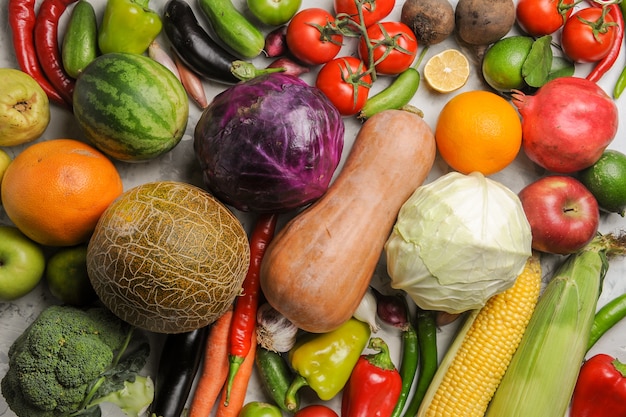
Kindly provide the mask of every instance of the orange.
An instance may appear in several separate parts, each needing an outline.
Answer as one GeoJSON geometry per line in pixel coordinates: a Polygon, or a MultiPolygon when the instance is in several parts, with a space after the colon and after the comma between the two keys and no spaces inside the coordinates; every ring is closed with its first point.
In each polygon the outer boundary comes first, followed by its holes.
{"type": "Polygon", "coordinates": [[[43,245],[56,246],[72,246],[88,240],[103,212],[123,191],[122,180],[115,166],[106,156],[91,146],[72,139],[55,139],[32,144],[15,157],[5,172],[0,189],[3,206],[8,217],[26,236],[43,245]]]}
{"type": "Polygon", "coordinates": [[[468,174],[475,171],[488,175],[498,172],[510,164],[516,157],[520,150],[522,138],[521,120],[515,108],[506,99],[492,92],[480,90],[473,90],[458,94],[447,102],[442,109],[436,124],[435,135],[438,150],[441,156],[448,165],[455,170],[464,174],[468,174]]]}

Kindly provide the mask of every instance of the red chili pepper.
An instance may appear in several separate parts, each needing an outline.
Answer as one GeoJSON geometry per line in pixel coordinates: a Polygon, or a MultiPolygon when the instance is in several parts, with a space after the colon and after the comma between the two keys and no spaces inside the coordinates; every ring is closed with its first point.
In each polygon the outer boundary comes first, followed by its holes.
{"type": "Polygon", "coordinates": [[[581,368],[573,395],[570,417],[587,417],[626,416],[626,365],[608,354],[597,354],[585,362],[581,368]]]}
{"type": "MultiPolygon", "coordinates": [[[[615,63],[619,55],[623,41],[624,31],[624,20],[620,8],[616,3],[606,5],[609,9],[607,14],[616,22],[615,29],[615,37],[614,42],[608,54],[603,59],[598,62],[586,78],[593,82],[597,82],[615,63]]],[[[601,5],[593,1],[592,0],[591,4],[597,7],[602,7],[601,5]]]]}
{"type": "Polygon", "coordinates": [[[379,337],[370,338],[368,348],[377,350],[376,354],[362,355],[352,371],[350,378],[343,391],[341,410],[341,417],[387,417],[391,416],[398,400],[402,389],[402,382],[401,377],[390,357],[388,345],[379,337]]]}
{"type": "Polygon", "coordinates": [[[35,13],[35,0],[9,0],[8,8],[9,12],[9,19],[12,32],[13,44],[17,60],[21,70],[28,74],[36,80],[47,95],[50,100],[58,104],[67,105],[62,97],[47,79],[39,63],[36,52],[34,39],[35,13]]]}
{"type": "Polygon", "coordinates": [[[36,52],[41,66],[48,79],[60,94],[68,105],[72,105],[72,98],[75,81],[64,71],[58,40],[58,29],[60,17],[69,5],[78,0],[43,0],[40,6],[35,22],[34,31],[36,52]]]}
{"type": "Polygon", "coordinates": [[[267,247],[274,235],[278,214],[262,214],[257,220],[255,227],[250,237],[250,263],[248,271],[243,283],[243,294],[236,299],[229,337],[229,373],[226,392],[226,404],[228,403],[234,377],[250,349],[251,337],[256,325],[256,318],[261,290],[260,285],[260,267],[267,247]]]}

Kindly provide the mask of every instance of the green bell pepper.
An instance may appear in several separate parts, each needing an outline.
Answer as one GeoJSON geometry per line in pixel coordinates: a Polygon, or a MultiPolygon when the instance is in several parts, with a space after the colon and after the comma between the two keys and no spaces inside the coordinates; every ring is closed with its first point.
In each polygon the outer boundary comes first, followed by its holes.
{"type": "Polygon", "coordinates": [[[348,381],[351,373],[367,343],[371,333],[369,325],[361,321],[351,318],[335,330],[326,333],[314,334],[308,334],[298,340],[295,345],[289,352],[289,362],[297,374],[287,391],[285,403],[288,409],[294,410],[297,405],[296,394],[301,387],[308,386],[314,390],[321,400],[329,400],[339,393],[348,381]]]}
{"type": "Polygon", "coordinates": [[[162,29],[162,21],[160,15],[149,8],[149,0],[107,0],[102,22],[98,37],[98,45],[101,53],[123,52],[139,54],[143,54],[162,29]]]}

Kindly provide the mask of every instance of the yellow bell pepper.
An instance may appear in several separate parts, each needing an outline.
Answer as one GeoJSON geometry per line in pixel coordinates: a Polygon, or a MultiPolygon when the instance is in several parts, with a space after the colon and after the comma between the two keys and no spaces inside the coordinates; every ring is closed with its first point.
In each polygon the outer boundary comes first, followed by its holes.
{"type": "Polygon", "coordinates": [[[308,386],[314,390],[322,401],[329,400],[342,390],[367,343],[371,333],[369,325],[356,319],[351,318],[335,330],[326,333],[314,334],[308,334],[301,338],[290,351],[288,356],[291,365],[297,374],[287,392],[285,401],[288,409],[294,410],[297,405],[296,394],[301,387],[308,386]]]}

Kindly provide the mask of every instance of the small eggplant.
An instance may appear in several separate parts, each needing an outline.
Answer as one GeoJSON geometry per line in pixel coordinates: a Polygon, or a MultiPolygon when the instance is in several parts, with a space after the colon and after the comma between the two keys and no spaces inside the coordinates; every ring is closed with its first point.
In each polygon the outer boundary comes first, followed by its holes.
{"type": "Polygon", "coordinates": [[[184,333],[167,335],[160,358],[157,372],[155,398],[151,406],[151,413],[160,417],[179,417],[182,413],[196,374],[199,368],[202,359],[209,327],[204,327],[199,329],[184,333]]]}
{"type": "Polygon", "coordinates": [[[190,5],[184,0],[169,0],[164,7],[163,18],[163,28],[174,49],[183,62],[191,69],[202,76],[215,81],[227,84],[236,84],[239,80],[232,72],[232,63],[238,59],[213,40],[199,23],[190,5]]]}

